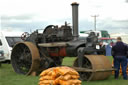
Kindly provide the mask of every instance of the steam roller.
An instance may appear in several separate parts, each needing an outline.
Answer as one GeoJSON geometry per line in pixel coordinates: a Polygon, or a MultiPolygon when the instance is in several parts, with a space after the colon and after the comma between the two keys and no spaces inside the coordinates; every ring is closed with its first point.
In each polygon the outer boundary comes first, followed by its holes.
{"type": "MultiPolygon", "coordinates": [[[[84,55],[83,63],[82,68],[76,68],[76,70],[78,70],[80,74],[82,80],[103,80],[107,78],[111,75],[111,69],[112,71],[111,66],[111,64],[106,56],[102,55],[84,55]]],[[[74,63],[75,68],[76,67],[79,67],[78,63],[78,59],[76,59],[74,63]]]]}
{"type": "Polygon", "coordinates": [[[70,4],[72,5],[73,26],[69,26],[66,21],[65,24],[60,27],[56,25],[50,25],[45,28],[41,34],[38,29],[30,34],[29,35],[26,31],[22,36],[21,39],[25,40],[16,44],[15,45],[12,50],[11,59],[12,66],[15,72],[19,74],[30,75],[38,75],[44,70],[51,67],[61,66],[64,57],[68,56],[69,57],[77,57],[72,67],[78,71],[80,75],[80,79],[83,80],[102,80],[107,78],[111,75],[111,71],[113,70],[108,58],[102,54],[104,53],[99,44],[98,40],[98,36],[93,32],[91,32],[88,36],[83,38],[79,37],[78,32],[78,6],[79,4],[75,2],[75,3],[70,4]]]}

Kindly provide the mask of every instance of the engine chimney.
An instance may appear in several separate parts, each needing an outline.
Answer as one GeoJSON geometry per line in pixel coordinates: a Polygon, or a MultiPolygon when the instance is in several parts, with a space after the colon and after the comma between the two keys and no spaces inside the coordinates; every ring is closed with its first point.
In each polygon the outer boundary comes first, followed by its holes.
{"type": "Polygon", "coordinates": [[[79,32],[78,29],[78,5],[80,5],[76,2],[75,2],[71,4],[72,6],[72,18],[73,30],[73,34],[74,40],[77,40],[79,35],[78,32],[79,32]]]}

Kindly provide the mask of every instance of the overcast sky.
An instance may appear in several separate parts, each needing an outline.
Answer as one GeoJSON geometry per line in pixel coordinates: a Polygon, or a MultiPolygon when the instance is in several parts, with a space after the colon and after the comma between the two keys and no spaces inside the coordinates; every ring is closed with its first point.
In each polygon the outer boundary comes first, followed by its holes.
{"type": "Polygon", "coordinates": [[[10,30],[25,31],[30,32],[30,30],[40,29],[44,29],[47,25],[52,25],[50,24],[57,25],[63,25],[66,20],[72,27],[72,14],[71,3],[74,2],[78,2],[79,4],[79,31],[88,30],[94,30],[94,18],[90,16],[96,15],[100,15],[97,18],[97,30],[106,30],[110,32],[108,33],[114,33],[123,32],[128,33],[128,0],[0,0],[0,4],[1,30],[10,30]]]}

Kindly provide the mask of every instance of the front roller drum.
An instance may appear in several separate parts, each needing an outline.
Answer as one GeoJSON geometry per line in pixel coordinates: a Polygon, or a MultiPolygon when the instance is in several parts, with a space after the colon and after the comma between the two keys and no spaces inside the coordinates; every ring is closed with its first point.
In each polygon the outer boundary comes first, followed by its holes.
{"type": "Polygon", "coordinates": [[[40,65],[40,57],[38,49],[33,43],[29,42],[19,42],[21,43],[17,43],[14,47],[12,51],[11,57],[11,61],[13,68],[16,73],[27,75],[36,75],[40,65]]]}
{"type": "MultiPolygon", "coordinates": [[[[107,70],[112,69],[111,63],[110,62],[108,58],[106,57],[108,56],[100,55],[85,55],[83,61],[82,68],[90,69],[93,71],[89,72],[79,72],[80,76],[81,79],[84,80],[103,80],[107,78],[111,75],[112,72],[107,70]],[[104,70],[102,71],[99,70],[104,70]]],[[[74,66],[77,67],[78,67],[78,58],[77,58],[74,63],[74,66]]]]}

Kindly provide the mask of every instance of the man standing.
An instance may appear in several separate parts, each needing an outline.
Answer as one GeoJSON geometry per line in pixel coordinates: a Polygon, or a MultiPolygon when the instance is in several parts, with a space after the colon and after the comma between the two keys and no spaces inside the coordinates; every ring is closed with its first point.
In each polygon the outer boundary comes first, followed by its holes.
{"type": "Polygon", "coordinates": [[[123,79],[128,80],[126,71],[127,67],[127,56],[126,58],[127,54],[128,48],[126,44],[122,42],[122,41],[121,37],[117,37],[117,42],[116,42],[114,46],[113,44],[112,51],[112,55],[114,58],[114,68],[116,69],[115,72],[115,79],[118,79],[120,67],[120,63],[121,64],[123,76],[123,79]]]}

